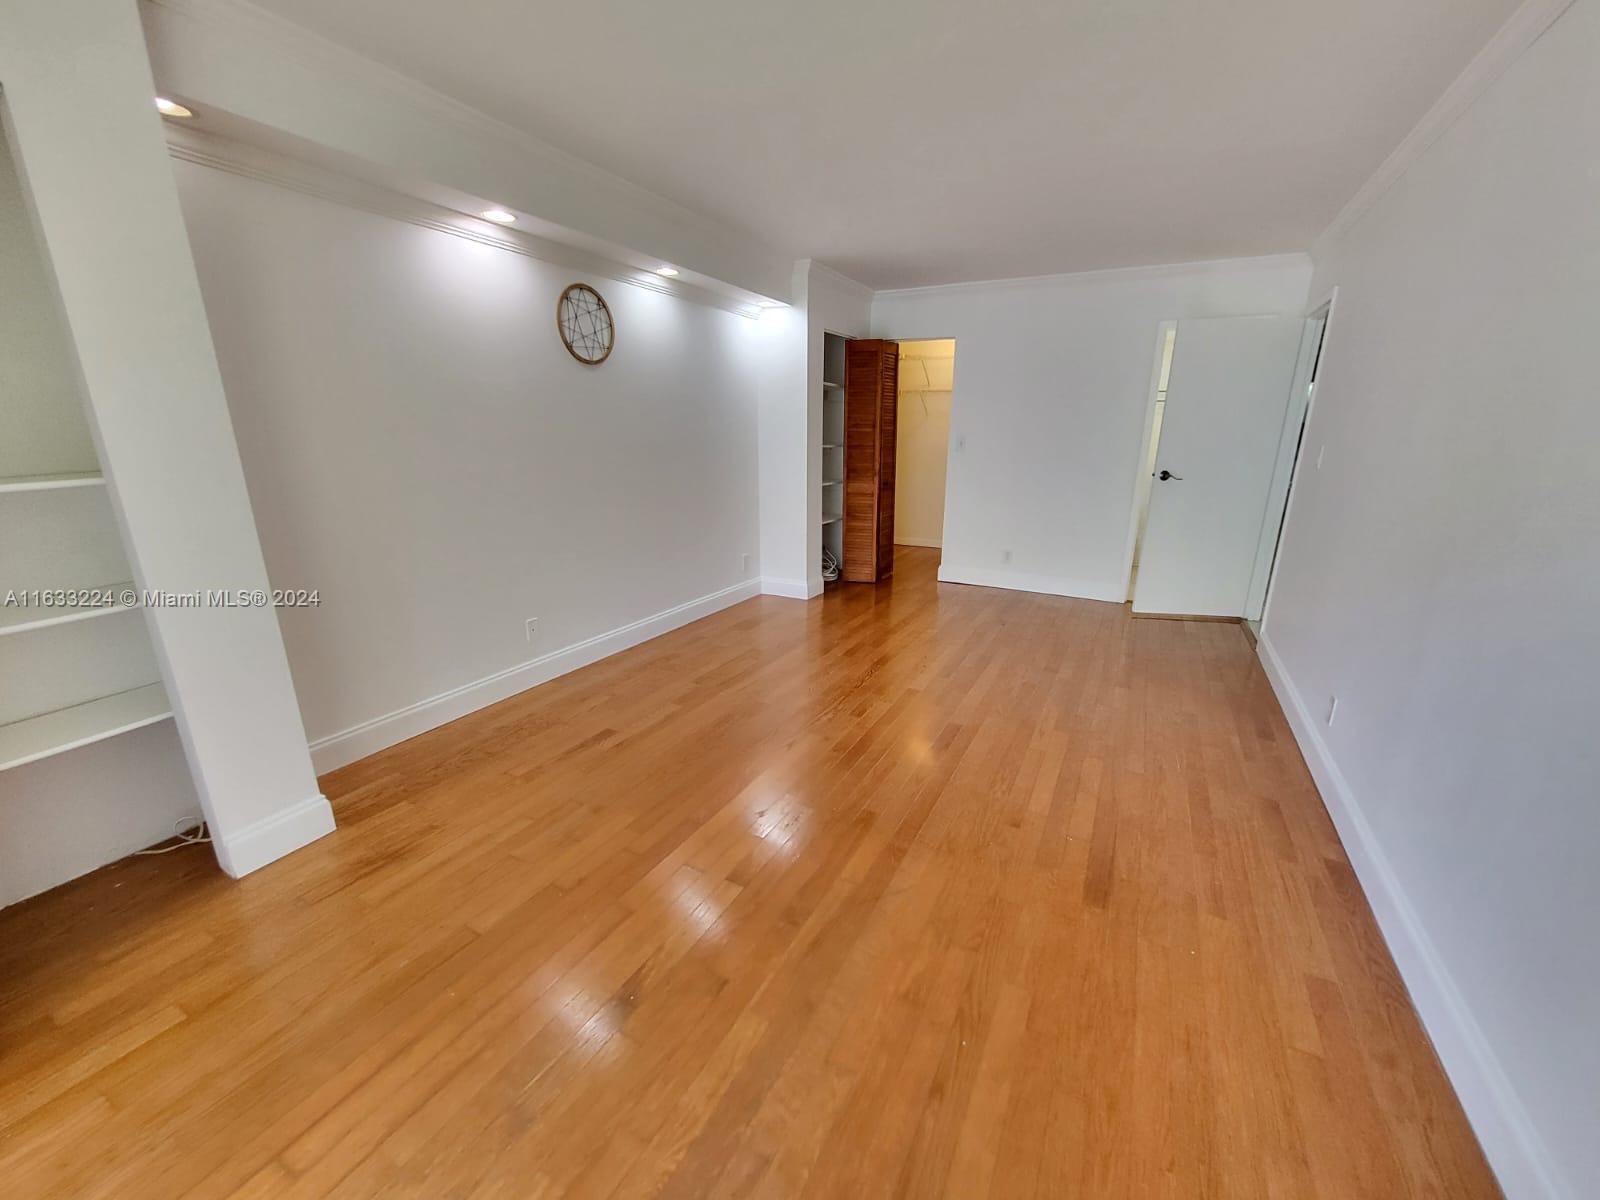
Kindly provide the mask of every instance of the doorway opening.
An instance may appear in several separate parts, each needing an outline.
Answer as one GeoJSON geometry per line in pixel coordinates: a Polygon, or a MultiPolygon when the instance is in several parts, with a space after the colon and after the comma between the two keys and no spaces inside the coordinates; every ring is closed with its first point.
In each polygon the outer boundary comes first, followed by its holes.
{"type": "Polygon", "coordinates": [[[1153,397],[1150,422],[1136,500],[1136,531],[1126,599],[1131,602],[1137,580],[1140,560],[1148,524],[1153,479],[1155,472],[1177,333],[1177,321],[1162,322],[1158,339],[1158,352],[1152,384],[1153,397]]]}
{"type": "Polygon", "coordinates": [[[945,518],[950,426],[956,350],[955,339],[900,341],[897,390],[894,536],[895,546],[942,549],[945,518]]]}
{"type": "Polygon", "coordinates": [[[1333,303],[1330,298],[1307,318],[1294,384],[1285,416],[1276,467],[1263,520],[1255,567],[1246,606],[1244,625],[1252,640],[1258,639],[1281,548],[1282,534],[1316,391],[1333,303]]]}

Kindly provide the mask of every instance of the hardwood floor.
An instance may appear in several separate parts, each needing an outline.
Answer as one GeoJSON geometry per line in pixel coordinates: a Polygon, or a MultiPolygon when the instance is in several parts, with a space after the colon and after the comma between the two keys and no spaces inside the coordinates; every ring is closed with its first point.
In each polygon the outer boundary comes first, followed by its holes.
{"type": "Polygon", "coordinates": [[[1499,1194],[1415,1016],[1263,675],[1237,626],[1130,620],[1121,606],[934,583],[935,551],[901,550],[893,583],[832,590],[820,604],[759,598],[325,777],[341,826],[336,835],[235,885],[200,850],[130,860],[0,914],[0,1176],[7,1197],[783,1197],[1474,1198],[1499,1194]]]}

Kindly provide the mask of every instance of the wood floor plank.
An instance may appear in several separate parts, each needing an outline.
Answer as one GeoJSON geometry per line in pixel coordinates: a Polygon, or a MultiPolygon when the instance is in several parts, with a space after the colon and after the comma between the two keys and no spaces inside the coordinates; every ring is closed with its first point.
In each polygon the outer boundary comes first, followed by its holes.
{"type": "Polygon", "coordinates": [[[0,1168],[10,1198],[444,1197],[1082,1197],[1093,1200],[1489,1198],[1499,1193],[1412,1008],[1260,667],[1236,626],[1134,620],[1118,605],[936,583],[937,551],[901,548],[890,583],[831,589],[818,603],[755,599],[334,772],[322,781],[341,823],[337,834],[235,885],[197,849],[124,862],[0,913],[0,1168]]]}

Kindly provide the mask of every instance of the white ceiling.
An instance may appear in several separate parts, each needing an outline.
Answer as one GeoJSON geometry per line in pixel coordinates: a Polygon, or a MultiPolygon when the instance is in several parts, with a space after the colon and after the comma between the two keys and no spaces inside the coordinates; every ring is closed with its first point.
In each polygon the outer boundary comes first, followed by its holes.
{"type": "Polygon", "coordinates": [[[1304,250],[1517,7],[1517,0],[592,0],[572,5],[503,0],[257,0],[266,8],[649,189],[881,288],[1304,250]]]}

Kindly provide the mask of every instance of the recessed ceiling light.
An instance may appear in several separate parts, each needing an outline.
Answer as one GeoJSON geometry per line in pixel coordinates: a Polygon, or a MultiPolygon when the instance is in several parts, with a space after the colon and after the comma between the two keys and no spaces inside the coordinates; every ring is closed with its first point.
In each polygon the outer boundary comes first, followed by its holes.
{"type": "Polygon", "coordinates": [[[515,214],[500,208],[492,208],[482,212],[481,216],[485,219],[499,224],[508,225],[515,223],[516,219],[515,214]]]}
{"type": "Polygon", "coordinates": [[[672,277],[676,276],[680,273],[677,268],[671,266],[663,265],[656,269],[656,274],[666,277],[672,277]]]}
{"type": "Polygon", "coordinates": [[[174,118],[189,118],[194,115],[191,109],[168,98],[157,96],[154,101],[157,110],[164,116],[174,118]]]}

